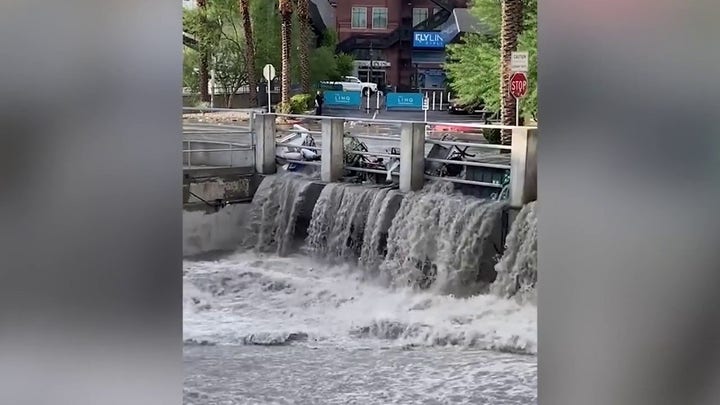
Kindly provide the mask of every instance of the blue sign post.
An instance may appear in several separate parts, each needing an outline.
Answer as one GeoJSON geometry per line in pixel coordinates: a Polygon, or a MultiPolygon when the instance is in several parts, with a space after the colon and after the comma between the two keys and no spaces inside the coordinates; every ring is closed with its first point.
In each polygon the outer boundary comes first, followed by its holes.
{"type": "Polygon", "coordinates": [[[404,110],[421,111],[423,107],[423,102],[424,96],[420,93],[391,93],[386,95],[386,108],[389,110],[404,110]]]}
{"type": "Polygon", "coordinates": [[[445,41],[441,33],[437,32],[426,32],[418,31],[414,32],[413,39],[413,48],[428,48],[441,49],[445,47],[445,41]]]}
{"type": "Polygon", "coordinates": [[[362,97],[360,92],[327,91],[325,91],[324,94],[325,107],[342,108],[355,108],[360,109],[362,102],[362,97]]]}

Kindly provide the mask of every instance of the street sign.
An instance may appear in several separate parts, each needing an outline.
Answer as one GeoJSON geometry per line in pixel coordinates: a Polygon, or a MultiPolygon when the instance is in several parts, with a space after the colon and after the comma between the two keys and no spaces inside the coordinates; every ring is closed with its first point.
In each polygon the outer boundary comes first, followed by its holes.
{"type": "Polygon", "coordinates": [[[266,81],[271,81],[275,78],[276,74],[276,71],[273,65],[271,64],[266,64],[263,69],[263,75],[266,81]]]}
{"type": "Polygon", "coordinates": [[[529,59],[528,52],[521,51],[523,52],[517,51],[519,52],[511,52],[511,60],[510,67],[512,72],[528,72],[529,59]]]}
{"type": "Polygon", "coordinates": [[[423,99],[422,110],[423,108],[424,114],[424,121],[427,122],[428,120],[429,101],[429,97],[425,96],[423,99]]]}
{"type": "Polygon", "coordinates": [[[526,75],[522,72],[515,72],[510,78],[510,94],[517,99],[523,98],[527,94],[528,86],[528,80],[526,75]]]}
{"type": "Polygon", "coordinates": [[[266,64],[263,69],[263,75],[266,80],[267,84],[268,109],[268,113],[271,113],[271,86],[270,84],[276,75],[276,70],[272,64],[266,64]]]}

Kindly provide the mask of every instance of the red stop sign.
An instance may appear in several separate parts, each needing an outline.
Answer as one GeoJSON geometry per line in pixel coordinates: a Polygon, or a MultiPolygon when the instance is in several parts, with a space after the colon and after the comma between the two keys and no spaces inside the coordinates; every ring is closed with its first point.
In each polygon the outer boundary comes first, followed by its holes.
{"type": "Polygon", "coordinates": [[[510,93],[513,97],[518,98],[522,98],[527,94],[528,84],[528,80],[526,75],[522,72],[515,72],[510,78],[510,93]]]}

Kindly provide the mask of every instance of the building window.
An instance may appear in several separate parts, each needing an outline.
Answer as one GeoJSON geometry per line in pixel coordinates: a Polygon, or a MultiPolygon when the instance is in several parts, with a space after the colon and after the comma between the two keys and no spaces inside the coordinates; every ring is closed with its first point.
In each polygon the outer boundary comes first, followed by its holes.
{"type": "Polygon", "coordinates": [[[367,7],[352,7],[352,16],[351,29],[367,29],[367,7]]]}
{"type": "Polygon", "coordinates": [[[426,20],[427,20],[428,16],[428,8],[413,8],[413,26],[416,26],[426,20]]]}
{"type": "Polygon", "coordinates": [[[388,8],[382,7],[373,7],[372,12],[372,29],[387,29],[388,23],[388,8]]]}

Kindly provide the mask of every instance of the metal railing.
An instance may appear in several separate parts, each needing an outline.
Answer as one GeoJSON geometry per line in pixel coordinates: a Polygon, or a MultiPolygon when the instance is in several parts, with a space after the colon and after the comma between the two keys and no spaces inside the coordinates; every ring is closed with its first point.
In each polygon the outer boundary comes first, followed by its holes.
{"type": "Polygon", "coordinates": [[[206,140],[183,140],[183,164],[187,169],[214,167],[253,167],[255,163],[254,160],[254,147],[250,144],[239,144],[231,142],[214,141],[206,140]],[[193,148],[194,145],[199,145],[199,148],[193,148]],[[216,144],[219,147],[211,147],[216,144]],[[224,155],[219,154],[224,153],[224,155]]]}
{"type": "Polygon", "coordinates": [[[183,114],[194,113],[204,116],[207,112],[211,118],[212,113],[231,113],[240,114],[239,118],[233,118],[229,123],[221,118],[216,122],[201,121],[197,122],[183,122],[183,163],[186,168],[231,167],[245,167],[252,168],[255,164],[254,143],[254,119],[258,109],[230,109],[198,107],[199,108],[183,107],[183,114]],[[239,125],[233,123],[238,121],[239,125]]]}
{"type": "Polygon", "coordinates": [[[371,118],[340,117],[288,114],[259,114],[255,137],[263,140],[261,148],[256,147],[258,173],[268,174],[276,172],[275,160],[279,157],[277,147],[296,152],[284,161],[292,164],[319,167],[321,180],[328,182],[340,180],[351,172],[386,175],[398,178],[401,191],[419,190],[427,180],[439,180],[485,188],[499,195],[509,192],[513,206],[519,206],[536,196],[536,153],[537,127],[495,125],[482,123],[428,122],[371,118]],[[483,131],[509,130],[512,134],[512,146],[491,144],[483,137],[483,131]],[[299,120],[304,127],[296,125],[291,128],[276,128],[276,117],[299,120]],[[312,137],[313,142],[302,142],[296,137],[303,133],[312,137]],[[453,127],[462,127],[462,131],[447,130],[453,127]],[[445,139],[448,133],[452,134],[456,139],[445,139]],[[357,141],[348,146],[348,137],[357,141]]]}

